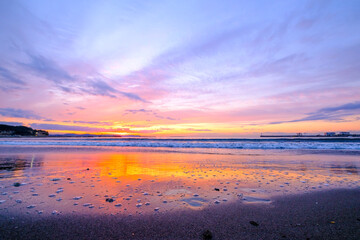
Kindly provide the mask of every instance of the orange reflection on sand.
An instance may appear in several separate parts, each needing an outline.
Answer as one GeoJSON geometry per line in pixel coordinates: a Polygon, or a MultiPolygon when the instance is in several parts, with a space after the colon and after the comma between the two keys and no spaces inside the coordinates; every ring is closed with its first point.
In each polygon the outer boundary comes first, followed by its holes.
{"type": "MultiPolygon", "coordinates": [[[[252,202],[256,201],[269,202],[272,196],[293,193],[299,193],[337,187],[355,187],[359,185],[359,177],[357,156],[347,156],[311,154],[298,155],[288,152],[256,151],[249,152],[235,151],[231,154],[190,152],[144,151],[137,149],[122,152],[117,149],[109,149],[98,151],[78,151],[42,152],[34,154],[25,154],[6,157],[7,161],[13,161],[14,171],[2,172],[2,185],[8,187],[7,192],[20,191],[16,197],[20,199],[27,205],[37,205],[47,211],[56,210],[66,212],[135,214],[152,212],[158,207],[163,211],[188,207],[195,209],[199,209],[209,205],[237,201],[252,202]],[[27,184],[17,188],[12,186],[15,181],[27,184]],[[106,202],[107,198],[113,199],[112,203],[106,202]]],[[[17,210],[12,202],[2,203],[2,207],[17,210]]]]}

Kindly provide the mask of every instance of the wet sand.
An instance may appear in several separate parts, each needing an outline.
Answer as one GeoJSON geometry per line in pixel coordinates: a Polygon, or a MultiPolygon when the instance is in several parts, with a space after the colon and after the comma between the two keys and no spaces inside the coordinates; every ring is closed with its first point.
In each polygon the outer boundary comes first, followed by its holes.
{"type": "Polygon", "coordinates": [[[305,194],[300,194],[274,198],[271,204],[245,204],[237,202],[209,207],[198,211],[186,210],[139,216],[83,215],[66,214],[43,217],[31,215],[10,218],[2,214],[0,216],[0,239],[7,239],[360,239],[360,189],[346,190],[333,190],[316,192],[305,194]]]}
{"type": "Polygon", "coordinates": [[[0,239],[359,239],[360,205],[359,151],[325,151],[262,150],[194,149],[91,147],[45,147],[3,146],[0,150],[0,239]]]}

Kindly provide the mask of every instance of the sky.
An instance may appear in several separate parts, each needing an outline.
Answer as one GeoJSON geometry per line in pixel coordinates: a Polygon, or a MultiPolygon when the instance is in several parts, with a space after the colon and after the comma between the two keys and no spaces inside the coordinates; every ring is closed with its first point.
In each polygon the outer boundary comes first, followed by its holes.
{"type": "Polygon", "coordinates": [[[52,134],[78,133],[160,136],[227,137],[258,136],[262,133],[320,133],[328,131],[341,131],[360,132],[360,1],[354,0],[340,1],[288,1],[193,0],[175,1],[138,1],[26,0],[0,0],[0,124],[21,125],[47,130],[52,134]]]}

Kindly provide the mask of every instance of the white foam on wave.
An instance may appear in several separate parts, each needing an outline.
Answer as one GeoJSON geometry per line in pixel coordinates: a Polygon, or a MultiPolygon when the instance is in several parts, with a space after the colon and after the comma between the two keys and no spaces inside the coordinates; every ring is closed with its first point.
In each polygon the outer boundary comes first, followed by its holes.
{"type": "Polygon", "coordinates": [[[233,141],[215,140],[211,141],[191,140],[187,141],[169,140],[155,140],[151,139],[141,140],[123,140],[119,139],[118,141],[110,140],[92,140],[90,141],[85,139],[77,140],[55,140],[49,139],[45,141],[44,139],[38,140],[31,139],[27,140],[0,140],[0,145],[21,146],[19,145],[32,146],[88,146],[121,147],[151,147],[156,148],[160,147],[165,148],[205,148],[228,149],[311,149],[329,150],[333,149],[344,150],[360,150],[360,142],[337,142],[315,141],[253,141],[249,140],[245,141],[233,141]]]}

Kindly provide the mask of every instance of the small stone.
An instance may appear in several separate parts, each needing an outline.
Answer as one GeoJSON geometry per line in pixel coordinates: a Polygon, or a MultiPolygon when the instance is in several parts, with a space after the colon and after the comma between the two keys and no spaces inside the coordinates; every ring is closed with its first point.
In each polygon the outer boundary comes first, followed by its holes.
{"type": "Polygon", "coordinates": [[[86,170],[90,170],[88,167],[86,170]]]}
{"type": "Polygon", "coordinates": [[[55,200],[57,201],[62,201],[62,198],[58,198],[58,199],[55,200]]]}
{"type": "Polygon", "coordinates": [[[63,192],[63,189],[58,189],[56,192],[56,193],[60,193],[63,192]]]}
{"type": "Polygon", "coordinates": [[[90,203],[86,203],[82,205],[85,207],[87,207],[93,204],[90,203]]]}
{"type": "Polygon", "coordinates": [[[4,203],[6,200],[0,200],[0,204],[4,203]]]}
{"type": "Polygon", "coordinates": [[[71,180],[71,178],[67,178],[67,180],[71,180]]]}
{"type": "Polygon", "coordinates": [[[59,212],[57,210],[53,210],[52,213],[54,215],[59,215],[59,212]]]}
{"type": "Polygon", "coordinates": [[[15,200],[16,203],[22,203],[22,200],[20,199],[15,200]]]}
{"type": "Polygon", "coordinates": [[[248,222],[252,225],[257,227],[258,226],[260,225],[258,223],[254,221],[253,221],[248,222]]]}
{"type": "Polygon", "coordinates": [[[158,207],[154,208],[154,211],[159,211],[160,209],[161,208],[158,207]]]}
{"type": "Polygon", "coordinates": [[[33,196],[39,196],[39,194],[38,193],[34,193],[34,194],[31,195],[33,196]]]}
{"type": "Polygon", "coordinates": [[[138,207],[138,208],[142,206],[142,203],[138,203],[137,205],[136,203],[136,207],[138,207]]]}
{"type": "Polygon", "coordinates": [[[17,187],[21,186],[21,183],[17,182],[13,184],[15,186],[13,187],[17,187]]]}
{"type": "Polygon", "coordinates": [[[220,191],[220,189],[218,188],[214,188],[215,191],[220,191]]]}
{"type": "Polygon", "coordinates": [[[30,209],[35,208],[35,205],[28,205],[27,208],[30,209]]]}
{"type": "Polygon", "coordinates": [[[110,198],[109,198],[108,199],[107,197],[106,202],[111,202],[109,203],[114,202],[114,199],[110,198]]]}
{"type": "Polygon", "coordinates": [[[118,207],[121,207],[123,205],[119,203],[114,206],[118,207]]]}
{"type": "Polygon", "coordinates": [[[44,212],[41,210],[37,212],[39,213],[37,214],[42,214],[44,212]]]}
{"type": "Polygon", "coordinates": [[[78,200],[82,199],[82,196],[77,196],[72,198],[74,199],[72,200],[78,200]]]}
{"type": "Polygon", "coordinates": [[[219,204],[221,202],[217,200],[214,201],[215,204],[219,204]]]}
{"type": "Polygon", "coordinates": [[[62,179],[58,178],[55,178],[51,179],[51,181],[60,181],[62,179]]]}
{"type": "Polygon", "coordinates": [[[207,230],[203,232],[202,236],[203,240],[211,240],[213,237],[212,233],[208,230],[207,230]]]}
{"type": "Polygon", "coordinates": [[[51,194],[47,197],[55,197],[57,195],[53,194],[51,194]]]}

